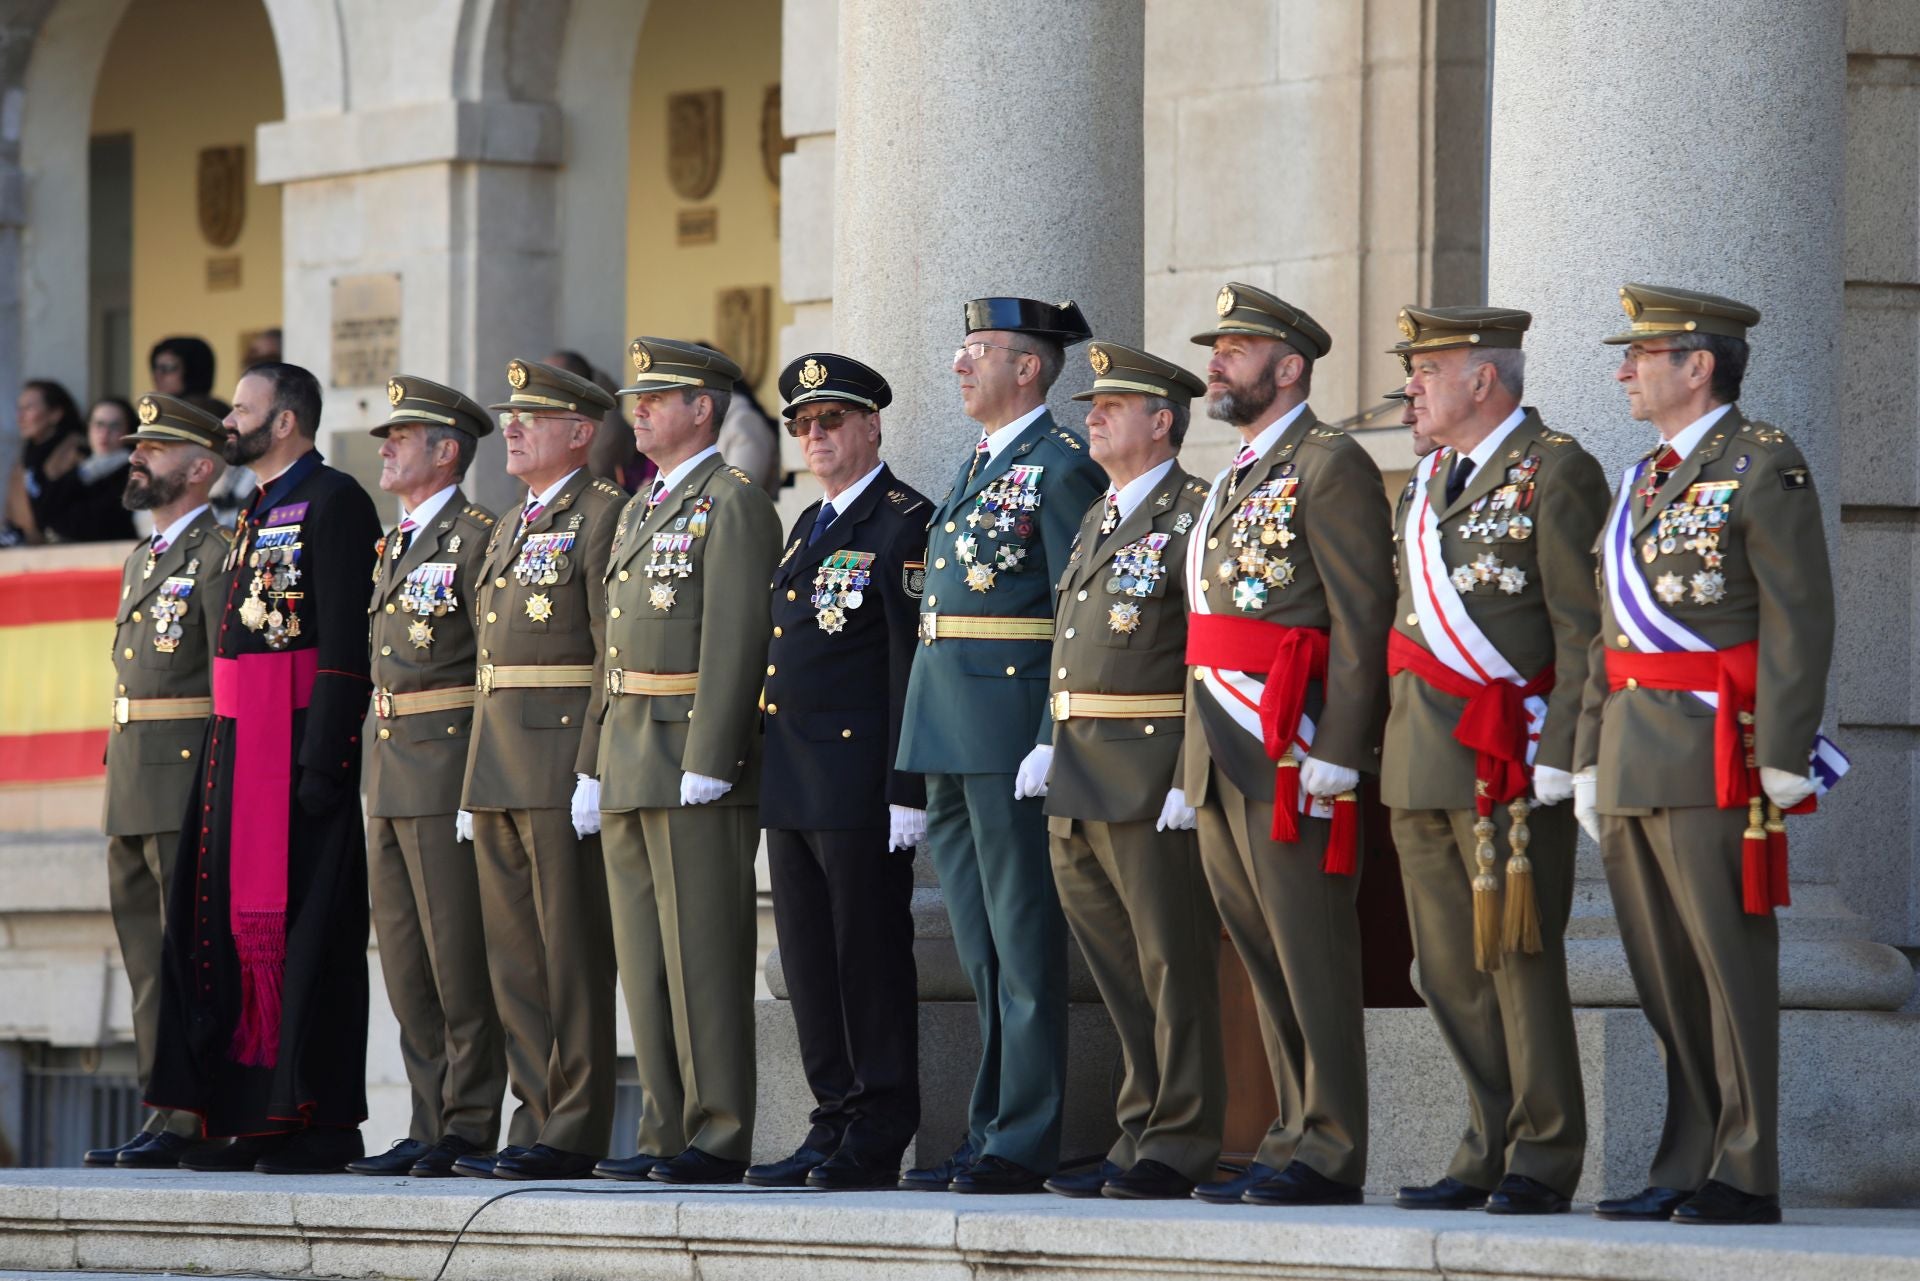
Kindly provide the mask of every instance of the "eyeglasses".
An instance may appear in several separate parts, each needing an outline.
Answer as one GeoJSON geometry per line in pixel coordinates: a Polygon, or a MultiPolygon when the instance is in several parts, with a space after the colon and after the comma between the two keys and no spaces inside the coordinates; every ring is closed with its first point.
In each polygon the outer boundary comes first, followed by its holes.
{"type": "Polygon", "coordinates": [[[1629,345],[1622,353],[1622,364],[1630,361],[1637,362],[1651,356],[1662,354],[1687,352],[1696,349],[1681,347],[1667,347],[1637,348],[1629,345]]]}
{"type": "Polygon", "coordinates": [[[833,432],[843,425],[849,415],[866,412],[858,409],[842,409],[830,411],[807,417],[798,417],[788,420],[787,427],[789,434],[796,438],[804,438],[810,435],[812,428],[817,425],[825,432],[833,432]]]}
{"type": "Polygon", "coordinates": [[[1036,354],[1029,349],[1015,348],[976,340],[965,343],[955,351],[954,358],[956,362],[966,357],[976,361],[984,359],[987,349],[1001,350],[1016,354],[1036,354]]]}
{"type": "Polygon", "coordinates": [[[517,426],[524,430],[540,424],[566,424],[570,422],[570,416],[558,414],[551,411],[538,412],[509,409],[499,412],[498,419],[501,429],[505,429],[517,426]]]}
{"type": "Polygon", "coordinates": [[[183,363],[175,357],[162,357],[153,362],[152,371],[157,374],[171,374],[183,372],[183,363]]]}

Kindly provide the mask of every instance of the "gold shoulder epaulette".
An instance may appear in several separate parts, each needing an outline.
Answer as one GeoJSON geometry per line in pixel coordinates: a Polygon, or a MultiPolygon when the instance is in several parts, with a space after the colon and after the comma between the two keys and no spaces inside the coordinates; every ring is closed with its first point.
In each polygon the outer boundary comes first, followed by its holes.
{"type": "Polygon", "coordinates": [[[1751,432],[1752,439],[1757,443],[1768,446],[1780,445],[1789,441],[1787,434],[1782,430],[1768,423],[1760,421],[1752,421],[1742,426],[1742,433],[1751,432]]]}
{"type": "Polygon", "coordinates": [[[606,479],[596,477],[592,483],[592,487],[603,495],[623,499],[628,496],[625,490],[618,485],[606,479]]]}
{"type": "Polygon", "coordinates": [[[1334,428],[1315,427],[1310,431],[1311,436],[1322,439],[1337,439],[1342,437],[1345,433],[1338,429],[1334,428]]]}
{"type": "Polygon", "coordinates": [[[1065,429],[1056,426],[1053,430],[1056,437],[1074,451],[1079,451],[1083,449],[1082,443],[1078,437],[1065,429]]]}
{"type": "Polygon", "coordinates": [[[1206,481],[1197,478],[1188,482],[1185,488],[1203,498],[1209,496],[1211,491],[1211,485],[1206,481]]]}
{"type": "Polygon", "coordinates": [[[724,472],[741,484],[751,487],[753,482],[748,474],[736,467],[728,465],[723,468],[724,472]]]}
{"type": "Polygon", "coordinates": [[[1575,443],[1574,439],[1570,436],[1555,432],[1544,432],[1539,437],[1543,442],[1557,446],[1562,446],[1575,443]]]}

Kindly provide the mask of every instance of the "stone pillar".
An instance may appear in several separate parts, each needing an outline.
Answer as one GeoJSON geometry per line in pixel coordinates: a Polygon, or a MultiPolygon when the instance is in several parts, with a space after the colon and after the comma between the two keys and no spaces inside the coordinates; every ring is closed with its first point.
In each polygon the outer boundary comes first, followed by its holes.
{"type": "MultiPolygon", "coordinates": [[[[1655,439],[1650,426],[1634,422],[1612,377],[1620,355],[1598,341],[1623,325],[1616,289],[1624,280],[1671,283],[1734,296],[1761,309],[1742,408],[1788,430],[1804,449],[1821,484],[1830,549],[1840,550],[1839,408],[1841,399],[1843,196],[1847,138],[1845,0],[1816,0],[1785,7],[1762,0],[1725,0],[1649,34],[1638,11],[1555,0],[1505,0],[1497,6],[1493,81],[1488,301],[1532,310],[1527,396],[1550,423],[1577,434],[1613,477],[1655,439]]],[[[1864,923],[1838,892],[1833,868],[1846,830],[1830,815],[1792,823],[1795,908],[1783,914],[1783,1001],[1799,1008],[1896,1009],[1912,990],[1912,970],[1894,949],[1863,940],[1864,923]]],[[[1596,855],[1586,847],[1573,959],[1576,1002],[1633,1004],[1596,855]]],[[[1866,788],[1836,792],[1835,809],[1856,805],[1866,788]]],[[[1828,727],[1835,730],[1840,705],[1830,693],[1828,727]]],[[[1842,628],[1873,625],[1858,614],[1842,628]]]]}

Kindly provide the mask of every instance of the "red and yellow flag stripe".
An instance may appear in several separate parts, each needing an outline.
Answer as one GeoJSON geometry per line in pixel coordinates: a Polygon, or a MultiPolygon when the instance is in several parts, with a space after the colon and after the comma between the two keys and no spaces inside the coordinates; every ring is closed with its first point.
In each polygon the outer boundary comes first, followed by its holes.
{"type": "Polygon", "coordinates": [[[113,670],[109,657],[120,590],[120,571],[112,567],[9,572],[0,558],[0,785],[41,783],[99,777],[104,773],[103,757],[111,718],[113,670]]]}

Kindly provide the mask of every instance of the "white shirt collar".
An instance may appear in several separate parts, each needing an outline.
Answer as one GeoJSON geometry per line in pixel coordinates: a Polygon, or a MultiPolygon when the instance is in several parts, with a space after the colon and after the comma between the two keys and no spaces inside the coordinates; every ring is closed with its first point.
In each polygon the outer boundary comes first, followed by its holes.
{"type": "Polygon", "coordinates": [[[1254,451],[1256,461],[1265,456],[1274,446],[1283,434],[1306,409],[1306,401],[1303,402],[1261,431],[1250,443],[1254,451]]]}
{"type": "Polygon", "coordinates": [[[1681,460],[1689,456],[1708,432],[1732,407],[1730,403],[1717,406],[1685,428],[1667,443],[1681,460]]]}
{"type": "Polygon", "coordinates": [[[1172,467],[1175,460],[1171,458],[1135,478],[1116,492],[1110,484],[1107,494],[1116,496],[1121,521],[1126,521],[1153,489],[1157,487],[1172,467]]]}
{"type": "Polygon", "coordinates": [[[704,459],[719,452],[717,444],[709,446],[682,462],[670,473],[660,478],[665,482],[663,496],[669,496],[682,480],[704,459]]]}
{"type": "Polygon", "coordinates": [[[1511,414],[1490,432],[1466,455],[1474,465],[1474,474],[1478,473],[1492,460],[1503,443],[1525,418],[1525,406],[1517,406],[1511,414]]]}
{"type": "Polygon", "coordinates": [[[203,512],[209,510],[209,504],[203,503],[174,521],[163,531],[159,531],[159,535],[170,547],[183,534],[188,526],[203,512]]]}
{"type": "Polygon", "coordinates": [[[421,503],[419,507],[410,511],[402,504],[401,511],[402,522],[410,518],[413,522],[416,530],[425,526],[445,505],[456,491],[458,485],[448,485],[421,503]]]}
{"type": "Polygon", "coordinates": [[[872,469],[848,486],[838,495],[822,501],[832,504],[836,520],[849,509],[880,472],[884,464],[877,463],[872,469]]]}
{"type": "Polygon", "coordinates": [[[523,500],[522,508],[524,513],[528,501],[536,502],[543,509],[551,504],[568,483],[578,474],[581,469],[576,468],[537,496],[529,490],[528,500],[523,500]]]}
{"type": "Polygon", "coordinates": [[[1046,411],[1047,407],[1044,403],[1004,426],[987,434],[988,454],[988,462],[992,462],[1033,422],[1046,411]]]}

